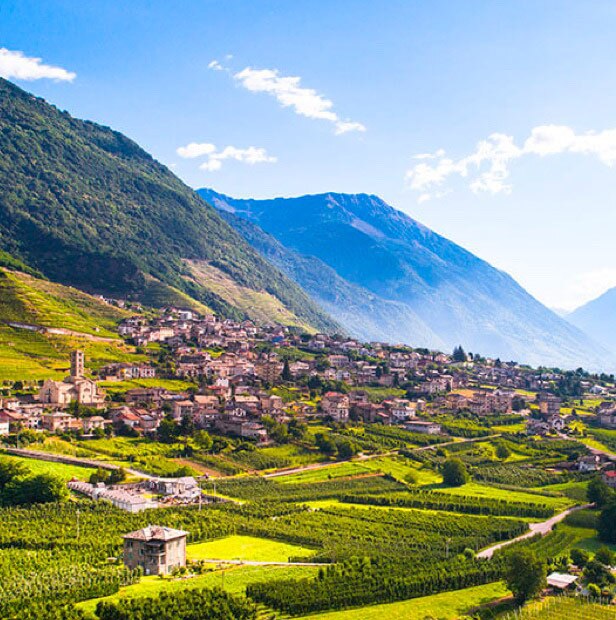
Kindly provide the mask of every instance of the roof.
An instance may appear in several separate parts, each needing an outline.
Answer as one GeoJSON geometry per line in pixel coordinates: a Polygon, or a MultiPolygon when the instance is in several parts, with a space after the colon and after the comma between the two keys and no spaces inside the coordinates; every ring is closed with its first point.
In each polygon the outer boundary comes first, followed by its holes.
{"type": "Polygon", "coordinates": [[[547,576],[547,581],[548,585],[562,589],[566,588],[575,582],[579,576],[562,573],[554,572],[547,576]]]}
{"type": "Polygon", "coordinates": [[[123,535],[123,539],[128,539],[146,541],[154,540],[159,541],[168,541],[173,540],[187,536],[188,532],[163,526],[150,525],[142,529],[123,535]]]}

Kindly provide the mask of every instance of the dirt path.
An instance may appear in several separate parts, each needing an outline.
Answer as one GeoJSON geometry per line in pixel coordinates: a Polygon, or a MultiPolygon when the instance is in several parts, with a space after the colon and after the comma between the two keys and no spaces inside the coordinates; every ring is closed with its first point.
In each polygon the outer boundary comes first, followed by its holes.
{"type": "Polygon", "coordinates": [[[495,551],[511,544],[515,542],[529,538],[539,534],[543,536],[552,531],[555,525],[563,520],[570,514],[576,511],[592,506],[592,504],[588,504],[581,506],[576,506],[568,509],[563,512],[558,514],[543,522],[530,524],[530,529],[528,532],[508,541],[502,542],[485,549],[477,554],[477,558],[491,558],[495,551]]]}

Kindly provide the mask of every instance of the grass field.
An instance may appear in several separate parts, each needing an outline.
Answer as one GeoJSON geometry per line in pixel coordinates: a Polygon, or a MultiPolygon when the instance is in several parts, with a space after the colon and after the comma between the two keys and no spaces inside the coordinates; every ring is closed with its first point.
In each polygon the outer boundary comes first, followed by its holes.
{"type": "Polygon", "coordinates": [[[139,388],[144,388],[157,387],[164,388],[173,392],[181,392],[195,386],[195,384],[187,381],[157,378],[152,378],[148,379],[136,379],[124,381],[103,381],[98,384],[110,394],[115,393],[122,394],[132,389],[139,388]]]}
{"type": "Polygon", "coordinates": [[[95,618],[94,611],[99,600],[117,600],[121,598],[135,598],[158,595],[162,592],[175,592],[186,589],[199,588],[223,587],[228,592],[236,594],[244,594],[246,587],[252,583],[276,579],[313,577],[319,568],[315,567],[286,566],[228,566],[224,570],[218,569],[193,578],[181,579],[162,578],[155,576],[147,576],[142,578],[140,583],[122,588],[117,594],[101,599],[93,599],[80,603],[76,606],[95,618]]]}
{"type": "Polygon", "coordinates": [[[23,329],[14,328],[7,326],[0,326],[0,380],[21,380],[25,378],[31,381],[49,378],[61,379],[68,374],[70,351],[79,348],[85,351],[87,368],[96,369],[110,362],[140,362],[146,360],[145,356],[135,354],[134,349],[120,340],[109,342],[98,342],[79,337],[43,334],[23,329]]]}
{"type": "Polygon", "coordinates": [[[467,496],[485,497],[514,502],[525,502],[543,504],[552,507],[557,510],[563,510],[572,505],[574,501],[566,497],[552,497],[536,495],[519,491],[513,491],[494,487],[474,482],[470,482],[460,487],[447,487],[439,486],[433,488],[441,492],[445,492],[449,494],[467,496]]]}
{"type": "Polygon", "coordinates": [[[187,557],[191,560],[202,560],[206,559],[221,560],[237,560],[271,562],[288,562],[290,557],[308,557],[314,554],[314,551],[303,547],[266,539],[248,536],[233,535],[225,538],[202,543],[192,544],[187,547],[187,557]]]}
{"type": "Polygon", "coordinates": [[[412,475],[419,485],[440,484],[442,480],[441,476],[429,469],[422,469],[410,464],[405,458],[393,456],[385,456],[372,459],[339,463],[332,463],[326,466],[289,475],[277,477],[277,481],[281,483],[313,483],[335,478],[362,475],[374,473],[386,473],[402,481],[406,481],[408,476],[412,475]]]}
{"type": "Polygon", "coordinates": [[[66,464],[43,461],[35,459],[18,457],[9,455],[1,454],[2,458],[9,459],[13,461],[22,463],[33,474],[51,474],[66,481],[76,478],[87,481],[95,469],[66,464]]]}
{"type": "Polygon", "coordinates": [[[393,603],[313,615],[307,617],[322,620],[424,620],[428,618],[437,618],[441,620],[458,618],[476,607],[507,596],[510,594],[503,583],[499,582],[481,586],[393,603]]]}

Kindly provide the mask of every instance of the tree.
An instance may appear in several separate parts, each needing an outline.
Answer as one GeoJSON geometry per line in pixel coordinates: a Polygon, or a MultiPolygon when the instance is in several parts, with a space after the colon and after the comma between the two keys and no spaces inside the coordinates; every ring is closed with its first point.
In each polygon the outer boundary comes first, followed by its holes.
{"type": "Polygon", "coordinates": [[[507,446],[503,443],[502,442],[497,444],[496,449],[496,455],[498,459],[504,460],[508,458],[511,454],[511,452],[507,446]]]}
{"type": "Polygon", "coordinates": [[[616,563],[616,554],[612,550],[605,546],[602,546],[596,553],[594,559],[599,562],[606,566],[614,566],[616,563]]]}
{"type": "Polygon", "coordinates": [[[595,583],[601,587],[605,587],[611,584],[616,580],[611,573],[610,569],[595,559],[593,559],[588,563],[584,569],[584,578],[589,583],[595,583]]]}
{"type": "Polygon", "coordinates": [[[127,475],[125,469],[122,467],[112,470],[109,474],[108,480],[109,484],[118,484],[122,482],[126,479],[127,475]]]}
{"type": "Polygon", "coordinates": [[[467,361],[467,357],[465,352],[461,345],[453,349],[452,361],[457,362],[463,362],[467,361]]]}
{"type": "Polygon", "coordinates": [[[6,488],[2,496],[3,502],[9,505],[28,505],[38,503],[60,502],[67,499],[70,494],[65,484],[61,479],[49,474],[40,474],[12,481],[6,488]]]}
{"type": "Polygon", "coordinates": [[[161,421],[157,431],[160,441],[164,443],[174,443],[177,439],[179,435],[180,430],[178,426],[171,417],[165,416],[161,421]]]}
{"type": "Polygon", "coordinates": [[[285,358],[282,372],[281,377],[283,381],[288,382],[292,381],[293,377],[291,371],[290,372],[289,360],[285,358]]]}
{"type": "Polygon", "coordinates": [[[289,421],[288,426],[288,431],[292,438],[296,440],[300,440],[304,438],[306,434],[307,430],[307,424],[295,418],[294,418],[289,421]]]}
{"type": "Polygon", "coordinates": [[[511,554],[508,558],[508,565],[505,580],[509,589],[511,590],[517,603],[522,604],[539,593],[547,586],[546,577],[547,572],[545,563],[532,552],[529,550],[520,550],[511,554]]]}
{"type": "Polygon", "coordinates": [[[213,444],[213,440],[208,432],[204,430],[200,430],[195,433],[194,439],[198,447],[202,450],[207,452],[211,450],[213,444]]]}
{"type": "Polygon", "coordinates": [[[577,548],[573,548],[571,551],[570,556],[573,563],[577,566],[581,568],[585,567],[588,562],[590,558],[589,554],[585,550],[577,548]]]}
{"type": "Polygon", "coordinates": [[[469,479],[469,475],[463,462],[457,458],[451,458],[444,463],[443,470],[443,481],[446,486],[456,487],[464,485],[469,479]]]}
{"type": "Polygon", "coordinates": [[[587,489],[587,498],[589,502],[594,503],[599,508],[605,506],[613,495],[613,493],[609,486],[605,483],[601,477],[594,477],[589,483],[587,489]]]}
{"type": "Polygon", "coordinates": [[[12,481],[17,478],[24,476],[27,472],[26,468],[20,461],[12,461],[6,458],[0,458],[0,492],[12,481]]]}
{"type": "Polygon", "coordinates": [[[315,442],[320,451],[328,455],[332,455],[336,452],[337,448],[336,444],[330,436],[326,434],[322,433],[317,433],[315,436],[315,442]]]}
{"type": "Polygon", "coordinates": [[[600,515],[597,528],[600,540],[609,543],[616,543],[616,500],[612,500],[602,511],[600,515]]]}
{"type": "Polygon", "coordinates": [[[343,439],[337,444],[338,456],[341,459],[347,459],[353,457],[357,452],[357,446],[347,439],[343,439]]]}

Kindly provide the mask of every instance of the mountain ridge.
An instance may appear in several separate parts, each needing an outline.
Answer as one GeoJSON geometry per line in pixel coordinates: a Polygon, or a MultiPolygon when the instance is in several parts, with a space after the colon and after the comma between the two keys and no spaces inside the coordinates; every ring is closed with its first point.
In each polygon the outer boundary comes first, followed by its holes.
{"type": "MultiPolygon", "coordinates": [[[[318,259],[349,284],[360,287],[380,300],[404,305],[420,322],[421,337],[411,344],[447,349],[461,343],[467,348],[485,354],[530,363],[574,368],[583,365],[594,368],[612,364],[609,354],[579,330],[561,319],[530,295],[507,274],[392,207],[376,196],[368,194],[351,195],[333,192],[290,198],[278,198],[266,200],[236,199],[203,187],[198,192],[215,207],[260,228],[297,257],[318,259]]],[[[346,326],[342,309],[322,304],[327,291],[310,289],[302,280],[302,285],[339,321],[346,326]]],[[[242,229],[227,215],[227,219],[258,249],[271,259],[258,234],[242,229]]],[[[393,334],[405,331],[399,323],[381,325],[381,330],[393,334]]],[[[293,279],[293,270],[279,261],[278,266],[293,279]]],[[[355,334],[361,337],[364,332],[355,325],[355,334]]],[[[404,341],[410,342],[409,334],[404,334],[404,341]]]]}
{"type": "Polygon", "coordinates": [[[616,320],[616,286],[604,292],[602,295],[588,302],[567,315],[566,320],[585,332],[598,342],[602,344],[616,355],[616,332],[614,328],[616,320]]]}
{"type": "Polygon", "coordinates": [[[138,299],[150,305],[172,303],[191,304],[190,299],[233,318],[251,317],[252,307],[224,299],[196,277],[185,261],[206,261],[245,291],[263,292],[265,300],[275,300],[289,312],[284,315],[288,323],[309,329],[335,330],[337,326],[302,290],[252,249],[207,203],[141,147],[121,133],[89,121],[79,120],[0,78],[0,251],[54,281],[78,287],[88,292],[138,299]]]}

